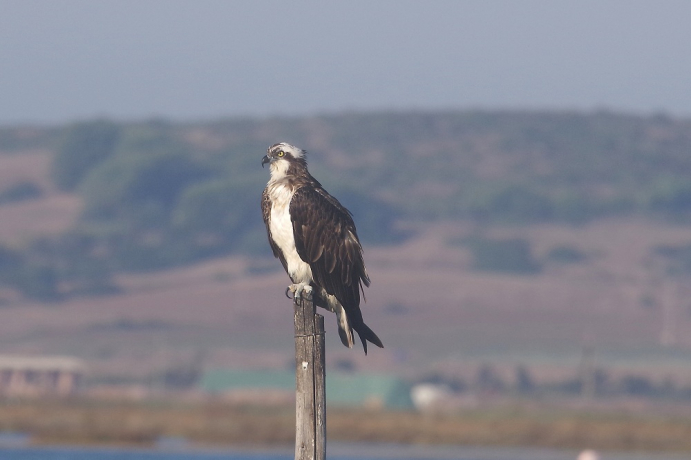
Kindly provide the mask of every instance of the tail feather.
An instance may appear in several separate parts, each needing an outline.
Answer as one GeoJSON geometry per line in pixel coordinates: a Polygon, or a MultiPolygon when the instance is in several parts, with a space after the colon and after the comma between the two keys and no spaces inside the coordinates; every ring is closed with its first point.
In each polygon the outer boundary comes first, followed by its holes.
{"type": "Polygon", "coordinates": [[[385,348],[377,335],[362,321],[362,317],[358,313],[357,318],[350,318],[344,308],[338,301],[335,296],[327,294],[324,289],[320,289],[317,296],[314,297],[315,303],[319,307],[324,308],[335,313],[337,317],[338,329],[339,336],[344,346],[352,348],[354,344],[354,340],[353,329],[357,332],[363,345],[364,352],[367,354],[367,340],[380,348],[385,348]]]}
{"type": "Polygon", "coordinates": [[[383,344],[376,334],[363,322],[355,328],[361,340],[365,354],[367,354],[367,340],[380,348],[384,348],[383,344]]]}

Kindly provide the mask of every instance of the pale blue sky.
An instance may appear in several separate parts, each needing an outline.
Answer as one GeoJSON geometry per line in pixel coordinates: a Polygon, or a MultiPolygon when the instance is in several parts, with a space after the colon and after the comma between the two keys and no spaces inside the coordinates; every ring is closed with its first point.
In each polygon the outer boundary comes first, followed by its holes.
{"type": "Polygon", "coordinates": [[[504,0],[422,0],[277,1],[179,0],[0,0],[0,124],[57,123],[99,116],[126,119],[159,116],[181,120],[207,119],[222,116],[261,116],[341,112],[345,110],[503,108],[609,110],[643,113],[664,112],[691,117],[691,1],[683,0],[504,0]]]}

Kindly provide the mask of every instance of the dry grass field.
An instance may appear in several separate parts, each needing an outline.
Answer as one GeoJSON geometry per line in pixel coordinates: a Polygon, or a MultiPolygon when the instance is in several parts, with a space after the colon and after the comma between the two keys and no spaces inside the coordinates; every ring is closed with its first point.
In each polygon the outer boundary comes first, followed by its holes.
{"type": "Polygon", "coordinates": [[[41,198],[22,202],[5,204],[0,207],[0,242],[11,245],[23,243],[32,237],[60,232],[69,228],[78,216],[81,208],[80,200],[74,195],[61,194],[56,192],[48,176],[48,172],[52,156],[50,152],[37,151],[25,153],[18,155],[0,155],[0,191],[28,180],[39,186],[44,194],[41,198]]]}
{"type": "MultiPolygon", "coordinates": [[[[477,409],[450,414],[424,414],[420,413],[330,409],[328,415],[328,438],[330,442],[366,442],[429,445],[437,444],[475,446],[530,447],[569,449],[581,449],[585,446],[601,450],[665,452],[691,452],[691,420],[650,414],[633,416],[622,413],[595,413],[582,410],[550,410],[514,406],[477,409]]],[[[68,402],[47,401],[3,403],[0,407],[0,430],[28,433],[33,444],[106,444],[152,446],[160,437],[181,437],[197,445],[225,445],[248,446],[290,445],[294,440],[294,410],[292,406],[233,406],[216,401],[179,403],[161,401],[139,404],[129,402],[76,400],[68,402]]]]}

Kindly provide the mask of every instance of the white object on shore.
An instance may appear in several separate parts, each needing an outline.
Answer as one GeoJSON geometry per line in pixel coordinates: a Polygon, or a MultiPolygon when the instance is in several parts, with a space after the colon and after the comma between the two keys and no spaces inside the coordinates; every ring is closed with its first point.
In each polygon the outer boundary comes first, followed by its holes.
{"type": "Polygon", "coordinates": [[[593,450],[588,449],[583,451],[578,455],[577,460],[600,460],[600,456],[597,452],[593,450]]]}

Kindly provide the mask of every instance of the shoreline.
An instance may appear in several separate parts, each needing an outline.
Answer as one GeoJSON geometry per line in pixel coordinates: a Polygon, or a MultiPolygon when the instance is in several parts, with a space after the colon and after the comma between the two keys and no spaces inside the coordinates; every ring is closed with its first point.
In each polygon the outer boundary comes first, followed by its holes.
{"type": "MultiPolygon", "coordinates": [[[[516,447],[478,447],[439,445],[435,446],[370,443],[345,443],[333,442],[327,448],[327,452],[330,457],[349,458],[387,459],[446,460],[468,459],[479,460],[504,460],[508,458],[515,460],[575,460],[578,454],[577,450],[516,447]]],[[[120,452],[124,453],[149,452],[179,454],[222,455],[242,455],[267,457],[292,458],[294,451],[293,446],[275,447],[241,447],[233,446],[219,447],[189,446],[181,448],[87,445],[38,445],[7,446],[0,442],[0,452],[54,452],[59,453],[76,452],[120,452]]],[[[689,457],[681,452],[676,454],[645,452],[603,452],[602,456],[603,460],[685,460],[689,457]]]]}
{"type": "MultiPolygon", "coordinates": [[[[441,414],[354,409],[329,408],[327,427],[330,453],[367,448],[383,454],[389,451],[437,452],[441,458],[450,458],[449,452],[496,449],[533,449],[577,452],[586,448],[610,452],[666,452],[671,454],[691,452],[691,419],[657,414],[598,413],[564,408],[529,409],[513,407],[491,407],[441,414]]],[[[108,446],[162,449],[182,449],[280,450],[294,443],[294,409],[292,405],[270,406],[233,405],[217,401],[191,402],[160,401],[138,402],[88,400],[80,399],[65,401],[4,401],[0,403],[0,434],[5,433],[5,443],[0,436],[0,448],[12,443],[12,432],[20,436],[18,445],[43,446],[108,446]]]]}

